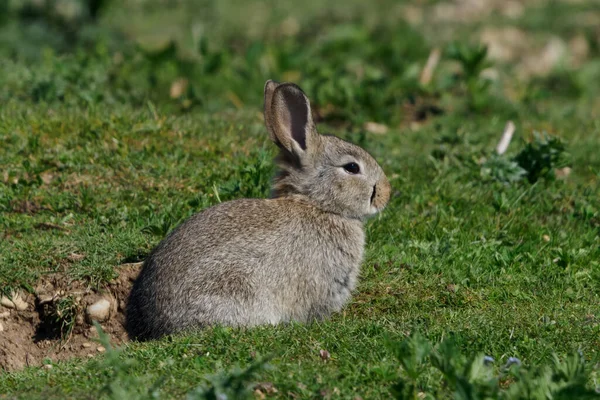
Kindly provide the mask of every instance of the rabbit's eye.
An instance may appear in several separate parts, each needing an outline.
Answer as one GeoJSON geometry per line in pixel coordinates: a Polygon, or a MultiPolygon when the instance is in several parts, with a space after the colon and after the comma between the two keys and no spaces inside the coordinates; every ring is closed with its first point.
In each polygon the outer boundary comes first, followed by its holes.
{"type": "Polygon", "coordinates": [[[353,174],[357,174],[360,172],[360,168],[358,164],[353,162],[345,165],[343,167],[348,173],[353,174]]]}

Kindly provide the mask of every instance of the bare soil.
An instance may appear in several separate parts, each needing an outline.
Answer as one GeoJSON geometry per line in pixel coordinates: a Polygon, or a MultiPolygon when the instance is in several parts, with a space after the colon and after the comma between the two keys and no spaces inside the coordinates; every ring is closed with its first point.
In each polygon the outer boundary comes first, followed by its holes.
{"type": "Polygon", "coordinates": [[[98,334],[86,312],[87,307],[102,299],[108,300],[110,304],[109,316],[99,323],[109,337],[111,344],[118,346],[128,341],[128,336],[124,327],[126,303],[131,287],[141,268],[141,263],[123,265],[117,268],[119,276],[108,284],[98,290],[92,290],[83,282],[70,280],[63,274],[53,274],[45,276],[39,281],[34,294],[19,294],[28,305],[25,310],[0,305],[0,370],[15,370],[30,366],[40,366],[49,362],[68,359],[74,357],[92,357],[106,351],[97,340],[98,334]],[[65,321],[73,321],[66,325],[65,321]]]}

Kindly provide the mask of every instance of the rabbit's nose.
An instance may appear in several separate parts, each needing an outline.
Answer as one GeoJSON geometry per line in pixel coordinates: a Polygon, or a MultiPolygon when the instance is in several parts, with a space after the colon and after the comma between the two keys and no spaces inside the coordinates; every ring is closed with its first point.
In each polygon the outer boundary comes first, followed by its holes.
{"type": "Polygon", "coordinates": [[[386,177],[384,176],[374,185],[371,197],[371,203],[376,209],[380,210],[384,208],[387,204],[390,197],[391,187],[386,177]]]}

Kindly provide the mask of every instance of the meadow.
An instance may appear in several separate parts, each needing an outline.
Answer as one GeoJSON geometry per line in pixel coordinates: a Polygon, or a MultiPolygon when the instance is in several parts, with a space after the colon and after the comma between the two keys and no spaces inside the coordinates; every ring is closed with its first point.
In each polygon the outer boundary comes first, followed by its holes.
{"type": "Polygon", "coordinates": [[[0,308],[0,399],[147,399],[154,398],[223,399],[229,398],[566,399],[600,398],[600,9],[599,1],[330,1],[143,0],[127,2],[92,0],[70,1],[4,1],[0,7],[0,293],[9,298],[20,292],[29,309],[0,308]],[[110,323],[94,327],[80,321],[83,307],[73,288],[90,295],[125,292],[128,274],[172,228],[189,216],[219,202],[246,197],[269,197],[275,148],[268,138],[262,115],[263,85],[267,79],[297,82],[311,99],[321,133],[335,134],[367,149],[381,163],[394,189],[387,209],[366,224],[367,246],[359,286],[344,311],[322,322],[241,329],[217,327],[145,343],[125,341],[118,326],[121,309],[110,323]],[[516,130],[505,153],[496,148],[510,120],[516,130]],[[52,279],[52,300],[42,300],[39,290],[52,279]],[[20,354],[10,353],[29,330],[20,354]],[[62,347],[70,357],[55,356],[62,347]]]}

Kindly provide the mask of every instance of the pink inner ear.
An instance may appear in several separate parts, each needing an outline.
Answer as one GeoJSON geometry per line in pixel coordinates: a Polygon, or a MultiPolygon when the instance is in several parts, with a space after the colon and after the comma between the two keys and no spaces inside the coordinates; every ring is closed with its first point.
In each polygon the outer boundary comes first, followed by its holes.
{"type": "Polygon", "coordinates": [[[284,100],[287,107],[287,111],[283,116],[284,125],[290,128],[290,132],[293,140],[297,142],[303,150],[306,150],[306,141],[307,127],[309,118],[308,111],[309,113],[309,108],[303,95],[294,90],[295,91],[286,91],[284,94],[284,100]]]}

